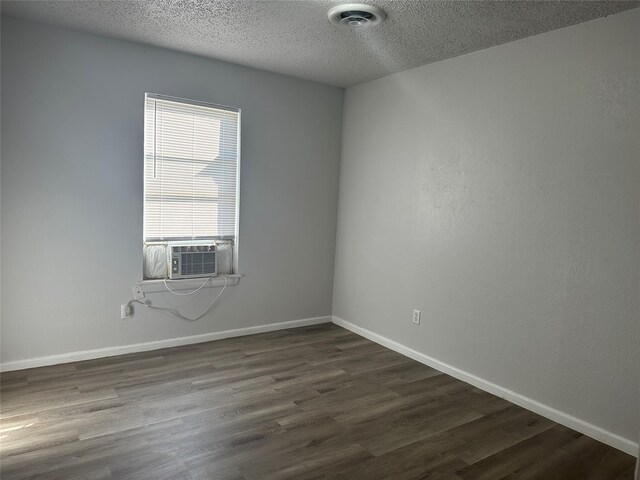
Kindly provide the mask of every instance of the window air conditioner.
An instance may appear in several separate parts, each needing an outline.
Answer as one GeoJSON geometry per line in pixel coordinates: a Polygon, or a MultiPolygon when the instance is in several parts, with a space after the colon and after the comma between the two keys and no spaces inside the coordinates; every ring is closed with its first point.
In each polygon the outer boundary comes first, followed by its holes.
{"type": "Polygon", "coordinates": [[[201,243],[193,242],[187,243],[169,242],[167,250],[169,279],[179,279],[201,277],[209,277],[217,275],[216,249],[216,244],[212,243],[201,243]]]}

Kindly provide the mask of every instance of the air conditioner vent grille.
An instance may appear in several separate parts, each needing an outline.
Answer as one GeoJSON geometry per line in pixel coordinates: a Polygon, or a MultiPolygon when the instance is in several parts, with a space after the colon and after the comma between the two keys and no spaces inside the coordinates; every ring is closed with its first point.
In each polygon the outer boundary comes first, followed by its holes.
{"type": "Polygon", "coordinates": [[[214,275],[216,271],[215,252],[210,252],[208,253],[182,253],[181,271],[181,275],[185,276],[206,275],[214,275]]]}

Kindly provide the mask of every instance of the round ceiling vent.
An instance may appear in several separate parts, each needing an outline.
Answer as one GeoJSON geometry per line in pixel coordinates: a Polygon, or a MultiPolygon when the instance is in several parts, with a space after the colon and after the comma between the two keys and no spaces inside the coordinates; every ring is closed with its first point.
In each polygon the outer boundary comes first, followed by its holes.
{"type": "Polygon", "coordinates": [[[380,23],[385,19],[385,15],[384,11],[376,7],[363,4],[344,4],[331,8],[328,13],[329,20],[334,24],[348,27],[357,28],[367,27],[376,25],[380,23]]]}

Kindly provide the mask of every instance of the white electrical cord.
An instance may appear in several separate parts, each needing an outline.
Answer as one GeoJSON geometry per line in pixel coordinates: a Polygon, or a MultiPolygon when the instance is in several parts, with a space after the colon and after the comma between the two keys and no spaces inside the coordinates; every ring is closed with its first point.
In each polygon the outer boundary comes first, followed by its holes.
{"type": "Polygon", "coordinates": [[[163,280],[165,288],[170,292],[176,295],[183,296],[188,296],[196,293],[202,289],[207,283],[210,279],[215,277],[207,277],[202,285],[196,289],[191,292],[185,293],[180,293],[175,291],[170,288],[167,282],[167,280],[165,277],[163,280]]]}
{"type": "MultiPolygon", "coordinates": [[[[224,284],[222,289],[216,297],[210,302],[208,306],[201,314],[194,318],[190,318],[182,315],[180,312],[173,308],[159,307],[153,306],[149,300],[142,301],[137,299],[130,300],[127,305],[131,306],[132,303],[138,303],[148,308],[167,312],[170,315],[180,319],[193,322],[198,320],[208,313],[217,300],[219,299],[226,288],[228,283],[228,276],[221,275],[224,279],[224,284]]],[[[179,295],[190,295],[197,292],[204,287],[210,278],[215,278],[213,277],[208,277],[203,285],[192,292],[185,294],[181,294],[174,291],[169,288],[165,279],[165,285],[170,292],[179,295]]]]}

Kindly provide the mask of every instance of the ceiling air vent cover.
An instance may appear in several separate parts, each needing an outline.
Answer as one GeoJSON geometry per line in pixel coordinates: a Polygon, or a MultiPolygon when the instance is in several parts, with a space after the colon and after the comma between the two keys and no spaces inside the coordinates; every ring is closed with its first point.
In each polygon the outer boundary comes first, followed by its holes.
{"type": "Polygon", "coordinates": [[[376,25],[382,22],[385,18],[385,13],[379,8],[363,4],[345,4],[331,8],[328,13],[329,20],[334,24],[348,27],[357,28],[367,27],[376,25]]]}

